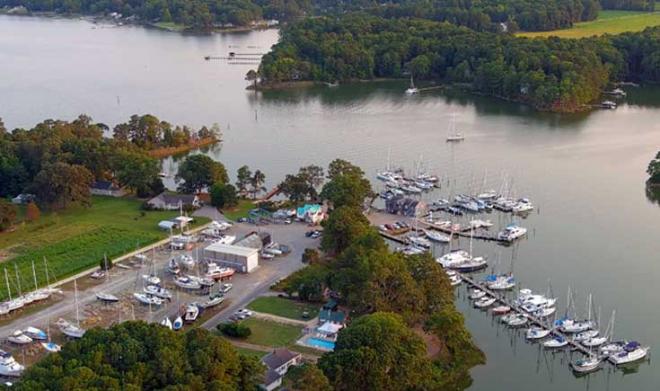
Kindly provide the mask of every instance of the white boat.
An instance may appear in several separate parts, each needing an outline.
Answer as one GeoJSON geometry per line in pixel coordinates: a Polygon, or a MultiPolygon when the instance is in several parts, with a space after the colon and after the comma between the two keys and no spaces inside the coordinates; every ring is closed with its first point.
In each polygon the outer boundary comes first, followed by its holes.
{"type": "Polygon", "coordinates": [[[504,241],[511,242],[523,236],[527,233],[527,229],[523,227],[518,226],[513,224],[507,226],[504,230],[498,233],[498,239],[504,241]]]}
{"type": "Polygon", "coordinates": [[[503,315],[508,313],[511,311],[511,307],[504,305],[500,306],[498,306],[491,309],[491,313],[494,315],[503,315]]]}
{"type": "Polygon", "coordinates": [[[481,257],[475,257],[462,263],[450,267],[455,270],[463,273],[467,273],[477,271],[486,268],[488,264],[485,258],[481,257]]]}
{"type": "Polygon", "coordinates": [[[403,191],[409,193],[416,193],[414,194],[422,193],[422,190],[419,188],[415,186],[411,185],[403,185],[399,188],[403,191]]]}
{"type": "Polygon", "coordinates": [[[592,354],[587,357],[579,359],[574,362],[570,364],[573,371],[579,374],[584,374],[594,372],[601,368],[602,359],[592,354]]]}
{"type": "Polygon", "coordinates": [[[187,277],[191,280],[196,282],[201,286],[210,287],[214,285],[216,281],[213,279],[204,277],[200,277],[193,275],[188,275],[187,277]]]}
{"type": "Polygon", "coordinates": [[[170,329],[170,331],[173,327],[173,325],[169,318],[170,317],[165,317],[160,323],[160,325],[170,329]]]}
{"type": "Polygon", "coordinates": [[[417,89],[414,84],[412,75],[411,74],[410,83],[410,87],[405,90],[405,94],[408,95],[415,95],[419,93],[418,87],[417,89]]]}
{"type": "Polygon", "coordinates": [[[188,276],[176,276],[174,279],[174,283],[177,287],[185,289],[191,289],[195,290],[201,288],[201,284],[199,282],[192,279],[188,276]]]}
{"type": "Polygon", "coordinates": [[[522,314],[516,314],[506,322],[507,325],[511,327],[517,327],[524,326],[528,321],[528,317],[522,314]]]}
{"type": "Polygon", "coordinates": [[[96,298],[101,301],[109,303],[119,302],[119,298],[117,296],[107,293],[103,292],[99,292],[96,294],[96,298]]]}
{"type": "Polygon", "coordinates": [[[634,362],[645,358],[648,352],[649,347],[642,347],[637,341],[633,341],[626,344],[621,351],[610,355],[607,359],[615,365],[620,365],[634,362]]]}
{"type": "Polygon", "coordinates": [[[430,248],[432,244],[429,240],[423,237],[419,236],[409,236],[408,239],[413,245],[418,246],[424,248],[430,248]]]}
{"type": "Polygon", "coordinates": [[[570,319],[565,319],[560,326],[560,330],[565,333],[580,333],[592,329],[594,326],[594,322],[587,320],[577,321],[570,319]]]}
{"type": "Polygon", "coordinates": [[[263,252],[265,252],[278,256],[283,254],[281,250],[275,246],[268,246],[263,249],[263,252]]]}
{"type": "Polygon", "coordinates": [[[273,254],[261,251],[259,255],[261,259],[270,260],[270,259],[274,259],[275,256],[273,254]]]}
{"type": "Polygon", "coordinates": [[[186,307],[186,311],[184,315],[184,321],[187,322],[194,322],[197,318],[199,315],[199,308],[197,305],[193,304],[188,304],[186,307]]]}
{"type": "Polygon", "coordinates": [[[447,142],[456,142],[463,141],[465,137],[464,136],[464,135],[456,130],[455,121],[455,115],[452,115],[450,119],[449,127],[449,131],[448,135],[446,139],[447,142]]]}
{"type": "Polygon", "coordinates": [[[578,342],[582,342],[596,337],[600,334],[598,330],[587,330],[582,332],[578,333],[573,336],[573,341],[578,342]]]}
{"type": "Polygon", "coordinates": [[[41,345],[49,352],[59,352],[61,349],[61,347],[57,344],[53,342],[42,342],[41,345]]]}
{"type": "Polygon", "coordinates": [[[551,349],[555,349],[564,347],[568,345],[568,340],[562,336],[557,335],[552,338],[544,342],[543,345],[546,348],[551,349]]]}
{"type": "Polygon", "coordinates": [[[451,239],[448,236],[436,231],[430,230],[424,230],[425,235],[431,240],[436,242],[445,243],[449,243],[451,239]]]}
{"type": "Polygon", "coordinates": [[[478,289],[473,289],[475,290],[472,290],[469,296],[469,299],[472,300],[477,300],[482,298],[486,296],[487,294],[486,292],[478,289]]]}
{"type": "Polygon", "coordinates": [[[35,327],[29,326],[22,332],[29,337],[34,340],[46,340],[48,339],[48,335],[42,330],[35,327]]]}
{"type": "Polygon", "coordinates": [[[225,267],[219,267],[215,262],[209,262],[207,265],[207,271],[205,277],[210,279],[217,280],[231,277],[235,274],[235,270],[231,268],[225,267]]]}
{"type": "Polygon", "coordinates": [[[95,279],[102,279],[104,278],[106,274],[105,272],[101,270],[97,270],[90,274],[90,278],[95,279]]]}
{"type": "Polygon", "coordinates": [[[524,213],[532,211],[534,208],[530,201],[525,198],[523,198],[518,200],[516,204],[512,207],[512,211],[515,213],[524,213]]]}
{"type": "Polygon", "coordinates": [[[540,318],[546,318],[552,315],[556,312],[556,308],[551,306],[549,307],[545,306],[536,310],[533,314],[537,317],[540,318]]]}
{"type": "Polygon", "coordinates": [[[59,327],[61,332],[65,335],[69,337],[78,339],[83,337],[85,333],[85,330],[76,325],[73,324],[61,318],[57,323],[59,327]]]}
{"type": "Polygon", "coordinates": [[[178,260],[178,264],[189,270],[194,268],[196,264],[194,258],[188,255],[184,254],[178,257],[180,258],[178,260]]]}
{"type": "Polygon", "coordinates": [[[221,304],[224,300],[224,295],[221,293],[217,293],[209,296],[208,299],[198,304],[198,306],[205,309],[208,308],[221,304]]]}
{"type": "Polygon", "coordinates": [[[449,276],[450,284],[452,286],[456,286],[462,283],[462,278],[458,275],[452,275],[454,276],[449,276]]]}
{"type": "Polygon", "coordinates": [[[132,295],[141,303],[147,305],[154,305],[159,306],[163,304],[163,300],[157,297],[153,296],[143,293],[136,292],[132,295]]]}
{"type": "Polygon", "coordinates": [[[478,308],[485,308],[490,306],[495,303],[496,299],[492,297],[484,297],[474,302],[474,306],[478,308]]]}
{"type": "Polygon", "coordinates": [[[168,263],[167,269],[166,270],[170,273],[176,275],[180,273],[180,268],[177,262],[173,257],[168,263]]]}
{"type": "Polygon", "coordinates": [[[10,353],[0,350],[0,376],[17,377],[21,375],[25,368],[25,367],[17,362],[10,353]]]}
{"type": "Polygon", "coordinates": [[[535,327],[530,327],[526,332],[526,338],[530,340],[535,340],[542,339],[550,335],[551,331],[551,330],[541,327],[533,326],[535,327]]]}
{"type": "Polygon", "coordinates": [[[171,299],[172,295],[168,289],[155,285],[148,285],[143,288],[144,293],[163,299],[171,299]]]}
{"type": "Polygon", "coordinates": [[[600,354],[607,356],[619,353],[619,352],[623,351],[624,347],[626,346],[628,342],[626,341],[615,341],[606,344],[600,347],[599,350],[600,354]]]}
{"type": "Polygon", "coordinates": [[[176,331],[176,330],[180,330],[183,326],[183,320],[181,316],[178,316],[174,321],[172,324],[172,329],[176,331]]]}
{"type": "Polygon", "coordinates": [[[603,345],[608,341],[608,337],[604,336],[596,336],[582,341],[581,344],[584,346],[589,348],[602,346],[603,345]]]}
{"type": "Polygon", "coordinates": [[[482,200],[490,200],[494,199],[498,197],[498,195],[496,191],[491,189],[492,190],[487,190],[482,193],[478,194],[477,197],[478,198],[482,200]]]}
{"type": "Polygon", "coordinates": [[[33,342],[33,339],[31,338],[20,330],[16,330],[8,337],[8,341],[15,344],[19,345],[23,345],[28,344],[33,342]]]}
{"type": "Polygon", "coordinates": [[[491,274],[486,277],[485,283],[488,288],[492,290],[508,290],[514,288],[516,284],[515,280],[512,276],[508,274],[498,275],[491,274]]]}
{"type": "Polygon", "coordinates": [[[148,284],[153,285],[159,285],[161,281],[160,278],[153,274],[149,274],[151,275],[143,275],[142,277],[144,281],[148,284]]]}
{"type": "Polygon", "coordinates": [[[470,221],[470,225],[473,229],[484,228],[488,228],[494,225],[493,224],[490,220],[487,220],[475,219],[470,221]]]}

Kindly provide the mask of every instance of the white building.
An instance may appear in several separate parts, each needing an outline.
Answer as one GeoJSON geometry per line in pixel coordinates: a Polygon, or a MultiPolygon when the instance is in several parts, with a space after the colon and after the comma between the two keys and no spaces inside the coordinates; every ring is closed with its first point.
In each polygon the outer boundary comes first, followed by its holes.
{"type": "Polygon", "coordinates": [[[258,267],[259,253],[258,249],[220,243],[213,243],[204,249],[204,257],[207,259],[212,261],[221,266],[230,267],[239,272],[248,273],[258,267]]]}

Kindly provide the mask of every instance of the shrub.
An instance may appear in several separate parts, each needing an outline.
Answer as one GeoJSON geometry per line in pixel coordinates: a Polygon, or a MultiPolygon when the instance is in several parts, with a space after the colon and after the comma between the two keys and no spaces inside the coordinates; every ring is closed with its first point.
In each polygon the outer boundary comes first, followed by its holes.
{"type": "Polygon", "coordinates": [[[251,330],[249,327],[239,323],[225,323],[217,325],[217,328],[221,333],[229,337],[238,338],[244,339],[251,335],[251,330]]]}

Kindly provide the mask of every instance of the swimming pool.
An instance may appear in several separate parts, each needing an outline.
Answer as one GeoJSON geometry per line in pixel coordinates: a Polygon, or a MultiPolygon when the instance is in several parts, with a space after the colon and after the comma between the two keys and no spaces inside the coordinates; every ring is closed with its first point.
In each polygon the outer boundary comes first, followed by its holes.
{"type": "Polygon", "coordinates": [[[335,342],[328,341],[321,339],[312,337],[307,339],[306,344],[312,346],[320,348],[326,350],[334,350],[335,346],[335,342]]]}

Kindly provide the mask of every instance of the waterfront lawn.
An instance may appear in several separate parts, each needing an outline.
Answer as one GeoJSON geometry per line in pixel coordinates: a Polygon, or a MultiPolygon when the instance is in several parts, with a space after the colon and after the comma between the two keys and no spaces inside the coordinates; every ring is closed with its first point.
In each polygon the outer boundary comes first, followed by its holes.
{"type": "MultiPolygon", "coordinates": [[[[41,286],[47,282],[42,259],[47,258],[50,282],[65,278],[99,264],[105,255],[111,259],[164,238],[168,235],[157,228],[157,223],[162,220],[171,218],[177,215],[177,211],[153,211],[145,212],[140,210],[141,201],[129,198],[93,197],[91,208],[72,207],[64,211],[44,213],[37,222],[19,224],[13,232],[0,234],[0,257],[7,260],[6,265],[14,278],[14,264],[18,265],[23,291],[34,286],[31,265],[33,260],[36,264],[38,281],[41,286]]],[[[0,290],[0,299],[4,299],[7,294],[6,290],[0,290]]],[[[15,290],[18,286],[14,279],[11,283],[15,290]]],[[[198,218],[197,223],[202,223],[208,220],[198,218]]]]}
{"type": "Polygon", "coordinates": [[[301,335],[302,327],[282,324],[274,322],[252,318],[242,321],[243,325],[248,326],[251,330],[251,335],[243,341],[250,343],[263,346],[271,346],[275,347],[286,346],[295,342],[301,335]]]}
{"type": "Polygon", "coordinates": [[[320,309],[316,306],[301,302],[279,297],[271,296],[266,296],[264,297],[259,297],[246,306],[247,308],[258,312],[265,313],[296,320],[307,320],[316,317],[320,309]],[[307,312],[309,316],[306,318],[302,317],[304,312],[307,312]]]}
{"type": "Polygon", "coordinates": [[[660,25],[660,12],[622,11],[600,11],[597,19],[592,21],[576,23],[572,28],[552,31],[534,32],[522,32],[515,35],[529,37],[540,37],[557,36],[563,38],[579,38],[609,34],[619,34],[625,32],[630,32],[641,31],[648,27],[660,25]]]}
{"type": "Polygon", "coordinates": [[[183,31],[186,27],[182,24],[178,24],[173,22],[156,22],[158,23],[154,23],[154,26],[162,29],[175,32],[179,32],[183,31]]]}
{"type": "Polygon", "coordinates": [[[234,350],[235,348],[240,354],[251,357],[256,357],[254,358],[260,359],[267,354],[269,353],[267,352],[259,351],[241,347],[234,346],[234,350]]]}
{"type": "Polygon", "coordinates": [[[249,211],[255,208],[255,206],[252,200],[244,199],[240,199],[237,206],[223,210],[222,209],[222,214],[228,219],[233,221],[237,221],[238,219],[243,217],[247,217],[249,211]]]}

